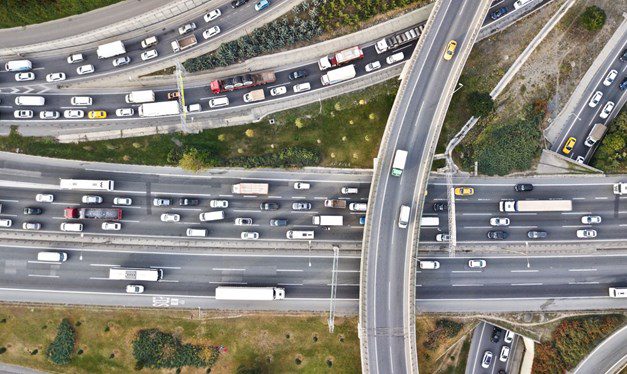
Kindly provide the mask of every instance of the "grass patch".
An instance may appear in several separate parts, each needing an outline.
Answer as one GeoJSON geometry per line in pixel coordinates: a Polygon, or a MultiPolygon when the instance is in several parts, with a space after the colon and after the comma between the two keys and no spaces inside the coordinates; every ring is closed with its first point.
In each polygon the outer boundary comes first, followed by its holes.
{"type": "Polygon", "coordinates": [[[462,358],[463,345],[459,344],[454,347],[451,347],[474,325],[465,320],[456,320],[449,318],[443,318],[436,316],[418,316],[416,320],[418,359],[420,372],[431,373],[442,372],[445,370],[449,370],[444,372],[450,372],[450,367],[459,367],[459,362],[462,358]]]}
{"type": "Polygon", "coordinates": [[[8,28],[35,24],[79,14],[120,2],[122,0],[50,0],[46,1],[40,0],[5,0],[0,2],[0,28],[8,28]]]}

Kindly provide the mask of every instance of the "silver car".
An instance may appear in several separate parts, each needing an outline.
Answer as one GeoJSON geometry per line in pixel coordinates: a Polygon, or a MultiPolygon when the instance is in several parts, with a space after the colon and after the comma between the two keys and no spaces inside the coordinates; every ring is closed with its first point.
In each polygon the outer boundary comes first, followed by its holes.
{"type": "Polygon", "coordinates": [[[85,204],[99,204],[103,202],[103,198],[101,196],[95,195],[83,195],[81,201],[85,204]]]}
{"type": "Polygon", "coordinates": [[[41,112],[40,113],[40,119],[57,119],[60,117],[60,113],[57,111],[43,111],[41,112]]]}

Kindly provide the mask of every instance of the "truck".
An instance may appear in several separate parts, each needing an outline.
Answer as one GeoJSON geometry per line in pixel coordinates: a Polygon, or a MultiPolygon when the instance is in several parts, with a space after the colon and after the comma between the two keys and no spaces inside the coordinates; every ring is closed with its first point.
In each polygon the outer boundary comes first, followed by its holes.
{"type": "Polygon", "coordinates": [[[354,78],[356,75],[355,67],[351,64],[337,69],[331,70],[326,74],[321,76],[321,81],[323,85],[329,85],[338,83],[354,78]]]}
{"type": "Polygon", "coordinates": [[[591,131],[588,136],[584,142],[585,146],[590,147],[592,146],[604,136],[607,130],[607,126],[601,123],[596,123],[593,127],[591,131]]]}
{"type": "Polygon", "coordinates": [[[395,155],[393,161],[391,175],[393,176],[397,176],[397,177],[401,176],[404,169],[408,153],[407,151],[403,150],[396,150],[395,155]]]}
{"type": "Polygon", "coordinates": [[[178,101],[168,101],[164,102],[145,103],[140,105],[138,111],[140,117],[153,117],[171,115],[179,115],[179,105],[178,101]]]}
{"type": "Polygon", "coordinates": [[[110,43],[104,44],[97,47],[97,54],[99,59],[109,58],[126,53],[125,47],[122,41],[115,41],[110,43]]]}
{"type": "Polygon", "coordinates": [[[232,193],[237,194],[242,194],[263,195],[268,195],[269,185],[266,183],[240,183],[232,185],[232,193]]]}
{"type": "Polygon", "coordinates": [[[122,209],[118,208],[77,208],[69,207],[64,209],[64,218],[69,219],[94,219],[117,220],[122,220],[122,209]]]}
{"type": "Polygon", "coordinates": [[[317,216],[313,216],[312,222],[314,225],[327,226],[343,226],[343,216],[335,215],[315,215],[317,216]]]}
{"type": "Polygon", "coordinates": [[[360,47],[355,46],[321,58],[318,63],[320,70],[323,71],[333,67],[337,67],[358,59],[362,59],[364,55],[360,47]]]}
{"type": "Polygon", "coordinates": [[[210,90],[214,93],[219,93],[232,91],[237,89],[241,89],[276,82],[276,76],[274,72],[260,72],[258,73],[253,73],[236,76],[224,79],[215,80],[210,83],[210,90]]]}
{"type": "Polygon", "coordinates": [[[615,195],[623,195],[627,194],[627,182],[618,182],[620,183],[615,183],[613,186],[613,191],[615,195]]]}
{"type": "Polygon", "coordinates": [[[216,300],[233,300],[256,301],[264,301],[281,300],[285,298],[285,289],[277,287],[243,287],[221,286],[217,286],[215,293],[216,300]]]}
{"type": "Polygon", "coordinates": [[[260,101],[265,99],[264,89],[258,89],[252,91],[245,94],[244,93],[243,99],[245,103],[260,101]]]}
{"type": "Polygon", "coordinates": [[[568,212],[572,211],[572,200],[566,200],[556,199],[554,200],[501,200],[499,203],[499,210],[502,212],[568,212]]]}
{"type": "Polygon", "coordinates": [[[128,280],[151,281],[157,281],[163,278],[163,269],[143,268],[126,268],[116,267],[109,269],[109,279],[120,280],[128,280]]]}
{"type": "Polygon", "coordinates": [[[334,208],[344,209],[348,206],[346,200],[338,199],[327,199],[323,202],[325,207],[334,208]]]}
{"type": "Polygon", "coordinates": [[[171,42],[171,46],[174,53],[181,51],[182,51],[191,47],[197,44],[197,40],[195,36],[196,35],[189,35],[189,36],[181,38],[177,40],[171,42]]]}
{"type": "Polygon", "coordinates": [[[418,25],[408,30],[399,32],[389,37],[379,40],[375,45],[375,49],[378,54],[384,53],[389,50],[397,48],[401,46],[419,38],[424,29],[424,25],[418,25]]]}
{"type": "Polygon", "coordinates": [[[125,99],[126,103],[140,103],[155,102],[155,93],[151,90],[144,90],[142,91],[133,91],[126,95],[125,94],[125,99]]]}

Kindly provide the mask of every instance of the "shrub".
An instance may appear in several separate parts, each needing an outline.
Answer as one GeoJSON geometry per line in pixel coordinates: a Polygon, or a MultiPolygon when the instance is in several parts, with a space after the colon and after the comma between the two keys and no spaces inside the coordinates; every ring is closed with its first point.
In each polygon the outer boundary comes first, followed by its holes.
{"type": "Polygon", "coordinates": [[[627,168],[627,110],[622,110],[620,114],[608,125],[608,130],[607,134],[598,148],[591,162],[591,165],[606,172],[624,172],[627,168]]]}
{"type": "Polygon", "coordinates": [[[191,148],[185,152],[179,161],[179,165],[182,169],[192,171],[197,171],[201,170],[206,167],[205,163],[204,158],[196,148],[191,148]]]}
{"type": "Polygon", "coordinates": [[[70,363],[75,343],[75,332],[71,324],[68,319],[63,319],[58,328],[56,337],[46,350],[47,357],[53,362],[58,365],[66,365],[70,363]]]}
{"type": "Polygon", "coordinates": [[[604,25],[606,20],[606,14],[603,9],[593,5],[586,8],[579,18],[579,21],[582,26],[589,31],[597,31],[601,29],[604,25]]]}
{"type": "Polygon", "coordinates": [[[133,342],[133,355],[136,361],[136,368],[150,367],[151,368],[180,368],[184,366],[205,367],[212,367],[218,359],[219,351],[216,347],[203,346],[190,344],[182,344],[180,340],[171,334],[163,332],[157,329],[150,329],[146,330],[141,330],[133,342]]]}
{"type": "Polygon", "coordinates": [[[494,102],[492,98],[489,93],[485,92],[481,92],[473,91],[468,96],[468,103],[471,111],[471,115],[478,117],[483,117],[488,115],[494,111],[494,102]]]}

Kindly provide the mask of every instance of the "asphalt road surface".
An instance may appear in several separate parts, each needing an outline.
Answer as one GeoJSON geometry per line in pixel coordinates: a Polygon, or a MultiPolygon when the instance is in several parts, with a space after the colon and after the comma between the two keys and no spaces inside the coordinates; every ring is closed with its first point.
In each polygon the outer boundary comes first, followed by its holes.
{"type": "Polygon", "coordinates": [[[515,336],[511,343],[504,343],[504,337],[506,331],[499,328],[500,332],[498,334],[499,338],[496,342],[492,340],[494,326],[484,322],[478,324],[473,333],[465,373],[468,374],[493,374],[498,373],[502,370],[507,373],[511,372],[511,367],[512,357],[519,342],[518,336],[515,336]],[[486,351],[490,351],[493,356],[488,368],[482,367],[482,361],[486,351]],[[499,358],[503,346],[508,346],[510,349],[509,356],[504,363],[499,358]]]}

